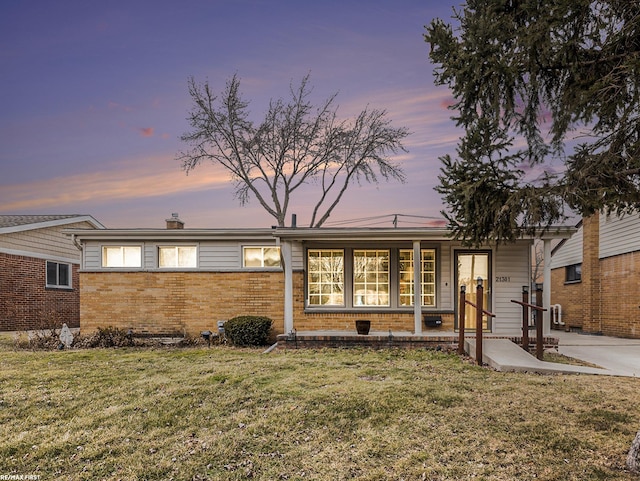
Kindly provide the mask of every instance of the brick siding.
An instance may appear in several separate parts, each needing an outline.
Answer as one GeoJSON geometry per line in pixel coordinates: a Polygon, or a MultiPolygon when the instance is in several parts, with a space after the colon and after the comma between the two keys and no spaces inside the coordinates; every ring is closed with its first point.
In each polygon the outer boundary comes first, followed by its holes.
{"type": "Polygon", "coordinates": [[[564,322],[566,328],[577,328],[582,329],[585,315],[584,290],[582,282],[565,284],[566,275],[564,267],[551,270],[551,304],[560,304],[562,309],[562,322],[564,322]]]}
{"type": "Polygon", "coordinates": [[[599,218],[597,214],[583,220],[583,248],[582,281],[577,283],[565,284],[565,267],[552,270],[551,285],[552,289],[551,302],[562,306],[562,317],[566,327],[577,327],[588,333],[599,333],[612,336],[635,338],[640,338],[640,296],[638,292],[640,288],[640,252],[632,252],[603,259],[599,258],[599,218]]]}
{"type": "Polygon", "coordinates": [[[72,263],[72,289],[66,289],[46,288],[46,260],[23,256],[0,253],[0,331],[17,331],[50,328],[59,328],[64,322],[70,327],[79,327],[79,281],[78,266],[72,263]]]}
{"type": "Polygon", "coordinates": [[[226,320],[241,315],[257,315],[270,317],[274,322],[274,330],[278,333],[283,332],[283,274],[279,272],[220,273],[216,272],[82,272],[81,276],[81,327],[83,332],[95,330],[99,327],[113,327],[133,330],[135,334],[173,334],[197,336],[204,330],[216,331],[218,320],[226,320]]]}
{"type": "Polygon", "coordinates": [[[640,283],[640,251],[626,254],[600,260],[600,267],[601,279],[600,283],[601,293],[601,322],[598,328],[605,335],[624,337],[640,338],[640,297],[639,293],[640,283]]]}
{"type": "MultiPolygon", "coordinates": [[[[280,272],[84,272],[80,273],[81,291],[81,329],[85,332],[108,326],[132,330],[137,334],[173,334],[197,336],[204,330],[216,331],[218,320],[226,320],[241,315],[257,315],[270,317],[274,322],[274,334],[284,334],[284,274],[280,272]]],[[[297,331],[330,330],[355,331],[355,319],[370,318],[372,331],[414,331],[413,313],[346,313],[336,312],[310,313],[304,311],[304,276],[302,272],[294,272],[293,278],[294,300],[294,326],[297,331]]],[[[442,327],[433,330],[437,331],[453,330],[453,314],[444,314],[442,327]]]]}

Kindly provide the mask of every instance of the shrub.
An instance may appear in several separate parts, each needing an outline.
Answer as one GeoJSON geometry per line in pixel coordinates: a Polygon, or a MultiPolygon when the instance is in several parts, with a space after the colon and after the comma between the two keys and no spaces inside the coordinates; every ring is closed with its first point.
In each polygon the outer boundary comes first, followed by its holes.
{"type": "Polygon", "coordinates": [[[80,339],[74,340],[74,347],[89,348],[94,348],[99,347],[103,348],[114,347],[128,347],[136,345],[136,341],[127,330],[110,327],[103,328],[98,327],[96,332],[86,337],[80,339]]]}
{"type": "Polygon", "coordinates": [[[225,334],[231,343],[237,346],[258,346],[267,344],[269,335],[273,322],[270,318],[261,316],[239,316],[229,320],[224,324],[225,334]]]}

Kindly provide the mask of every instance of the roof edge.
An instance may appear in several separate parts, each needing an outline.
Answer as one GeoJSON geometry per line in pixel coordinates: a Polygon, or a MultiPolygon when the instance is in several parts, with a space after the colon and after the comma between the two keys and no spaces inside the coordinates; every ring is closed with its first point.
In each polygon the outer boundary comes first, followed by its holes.
{"type": "Polygon", "coordinates": [[[0,234],[12,233],[38,229],[65,225],[83,222],[89,222],[95,229],[102,230],[106,229],[106,227],[90,215],[77,215],[69,217],[47,221],[0,228],[0,234]]]}

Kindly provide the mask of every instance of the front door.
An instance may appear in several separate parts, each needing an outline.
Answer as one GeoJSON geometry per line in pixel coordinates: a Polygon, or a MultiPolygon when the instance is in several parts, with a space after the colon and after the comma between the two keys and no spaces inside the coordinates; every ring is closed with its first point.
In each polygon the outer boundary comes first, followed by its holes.
{"type": "MultiPolygon", "coordinates": [[[[456,272],[456,285],[455,304],[456,308],[455,321],[456,330],[458,328],[459,318],[459,300],[460,286],[466,285],[466,299],[476,304],[477,298],[477,290],[478,278],[481,278],[483,283],[483,304],[484,310],[491,312],[491,253],[487,251],[457,251],[455,254],[456,263],[457,267],[456,272]]],[[[470,329],[475,329],[476,317],[476,311],[474,307],[467,304],[465,311],[465,330],[470,329]]],[[[491,331],[490,317],[483,315],[483,329],[486,331],[491,331]]]]}

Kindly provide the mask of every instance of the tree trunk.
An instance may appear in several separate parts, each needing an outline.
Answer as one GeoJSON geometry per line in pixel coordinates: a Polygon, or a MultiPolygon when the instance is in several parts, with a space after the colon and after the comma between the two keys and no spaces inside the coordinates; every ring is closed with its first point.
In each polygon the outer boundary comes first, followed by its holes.
{"type": "Polygon", "coordinates": [[[640,431],[638,431],[629,451],[627,459],[627,466],[632,472],[640,473],[640,431]]]}

